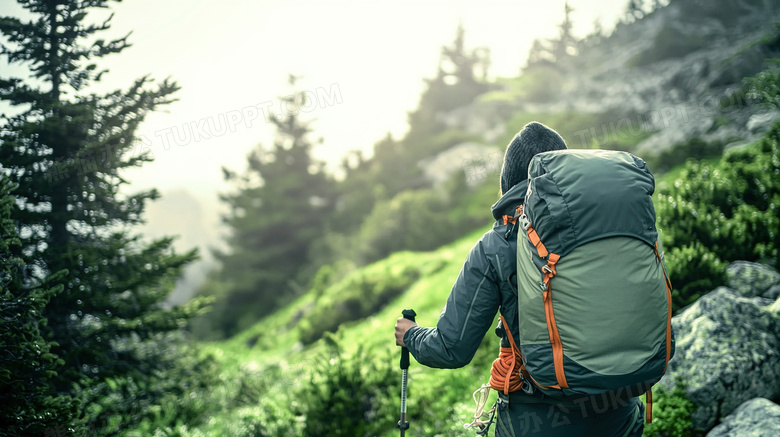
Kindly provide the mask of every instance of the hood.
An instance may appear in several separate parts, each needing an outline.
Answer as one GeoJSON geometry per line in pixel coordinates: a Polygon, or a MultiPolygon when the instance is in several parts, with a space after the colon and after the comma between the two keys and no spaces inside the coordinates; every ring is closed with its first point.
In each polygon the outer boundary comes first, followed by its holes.
{"type": "Polygon", "coordinates": [[[527,179],[514,186],[501,197],[491,208],[492,214],[496,220],[501,220],[503,215],[514,215],[515,213],[516,207],[524,203],[528,184],[527,179]]]}

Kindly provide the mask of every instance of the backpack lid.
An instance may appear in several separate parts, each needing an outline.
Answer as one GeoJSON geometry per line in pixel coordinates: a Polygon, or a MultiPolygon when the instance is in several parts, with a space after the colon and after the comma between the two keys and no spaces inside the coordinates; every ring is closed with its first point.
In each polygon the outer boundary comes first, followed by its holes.
{"type": "Polygon", "coordinates": [[[637,238],[652,246],[657,239],[655,223],[655,212],[651,197],[654,191],[654,178],[643,160],[627,152],[604,150],[562,150],[537,154],[529,166],[529,182],[525,201],[525,214],[549,252],[564,256],[580,245],[602,238],[614,236],[629,236],[637,238]]]}

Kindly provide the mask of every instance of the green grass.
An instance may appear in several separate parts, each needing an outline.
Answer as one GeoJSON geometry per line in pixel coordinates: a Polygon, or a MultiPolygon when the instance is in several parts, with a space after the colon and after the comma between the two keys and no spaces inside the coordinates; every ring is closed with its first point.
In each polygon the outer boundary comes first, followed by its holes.
{"type": "MultiPolygon", "coordinates": [[[[317,300],[312,291],[229,340],[204,344],[204,352],[213,354],[222,367],[222,378],[231,391],[232,381],[248,378],[264,378],[260,391],[265,403],[276,398],[280,404],[286,401],[283,391],[307,380],[311,371],[328,356],[325,342],[320,340],[306,347],[301,346],[297,318],[321,304],[332,305],[340,293],[356,276],[382,272],[399,272],[413,267],[423,273],[411,286],[373,315],[341,325],[333,337],[342,347],[342,356],[347,358],[355,354],[360,346],[370,356],[391,361],[383,364],[397,368],[401,350],[394,344],[393,327],[403,308],[415,308],[418,323],[424,326],[435,326],[450,290],[470,249],[488,228],[487,226],[437,250],[424,253],[402,252],[351,273],[321,293],[332,298],[317,300]],[[279,378],[281,384],[275,384],[273,378],[279,378]]],[[[455,370],[430,369],[413,362],[410,370],[409,407],[416,432],[425,435],[444,434],[459,435],[473,410],[471,393],[489,378],[490,364],[499,350],[497,340],[490,331],[471,365],[455,370]]],[[[251,429],[252,424],[246,425],[247,417],[258,412],[257,406],[248,405],[210,417],[205,424],[195,429],[189,429],[185,435],[209,435],[228,430],[235,433],[240,429],[251,429]]],[[[395,435],[398,430],[388,430],[387,435],[395,435]]],[[[233,393],[225,393],[227,399],[233,393]]]]}

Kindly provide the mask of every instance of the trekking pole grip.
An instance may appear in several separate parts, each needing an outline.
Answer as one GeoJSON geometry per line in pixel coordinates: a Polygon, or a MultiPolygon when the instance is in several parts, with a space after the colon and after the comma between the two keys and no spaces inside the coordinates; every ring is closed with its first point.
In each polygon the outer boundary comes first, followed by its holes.
{"type": "MultiPolygon", "coordinates": [[[[400,367],[402,369],[408,369],[410,361],[409,360],[409,351],[407,347],[403,347],[401,356],[400,367]]],[[[416,315],[415,311],[411,309],[404,309],[402,312],[403,317],[414,322],[416,315]]]]}

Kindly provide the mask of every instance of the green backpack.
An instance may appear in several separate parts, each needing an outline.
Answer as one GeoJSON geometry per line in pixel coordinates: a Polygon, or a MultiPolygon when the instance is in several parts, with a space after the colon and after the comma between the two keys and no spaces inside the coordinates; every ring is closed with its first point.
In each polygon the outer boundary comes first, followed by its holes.
{"type": "Polygon", "coordinates": [[[653,202],[654,180],[644,161],[627,152],[599,150],[564,150],[537,154],[529,166],[528,192],[519,219],[517,258],[519,345],[526,376],[548,396],[573,396],[590,395],[626,388],[635,396],[645,392],[662,377],[675,348],[671,324],[671,289],[658,248],[653,202]]]}

